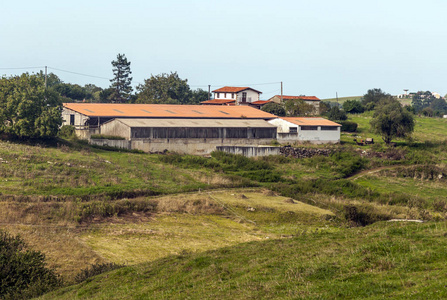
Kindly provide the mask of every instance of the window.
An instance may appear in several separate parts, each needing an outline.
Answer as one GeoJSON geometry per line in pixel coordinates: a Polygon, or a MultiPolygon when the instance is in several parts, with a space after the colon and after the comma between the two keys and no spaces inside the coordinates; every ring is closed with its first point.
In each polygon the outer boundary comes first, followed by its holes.
{"type": "Polygon", "coordinates": [[[75,125],[75,115],[74,114],[70,114],[70,125],[75,125]]]}
{"type": "Polygon", "coordinates": [[[247,94],[248,93],[244,92],[242,94],[242,102],[245,103],[247,99],[247,94]]]}
{"type": "Polygon", "coordinates": [[[227,98],[227,93],[225,93],[224,96],[224,98],[227,98]]]}
{"type": "Polygon", "coordinates": [[[231,98],[234,99],[234,93],[231,93],[231,98]]]}
{"type": "Polygon", "coordinates": [[[321,126],[321,130],[328,131],[337,131],[338,127],[336,126],[321,126]]]}
{"type": "Polygon", "coordinates": [[[217,94],[216,98],[220,98],[220,93],[215,93],[217,94]]]}
{"type": "Polygon", "coordinates": [[[318,126],[301,126],[301,130],[305,131],[318,130],[318,126]]]}
{"type": "Polygon", "coordinates": [[[289,133],[297,133],[297,129],[299,128],[295,127],[289,127],[289,133]]]}

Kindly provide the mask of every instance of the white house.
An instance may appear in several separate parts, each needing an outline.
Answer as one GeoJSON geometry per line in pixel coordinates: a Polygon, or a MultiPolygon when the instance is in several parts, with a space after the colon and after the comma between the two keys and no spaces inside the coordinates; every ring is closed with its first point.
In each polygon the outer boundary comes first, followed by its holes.
{"type": "Polygon", "coordinates": [[[295,143],[296,142],[300,143],[305,142],[309,142],[318,144],[327,143],[340,143],[340,133],[341,125],[332,121],[322,118],[317,117],[313,118],[303,117],[283,117],[270,120],[268,122],[273,125],[277,126],[277,139],[280,143],[287,142],[295,143]]]}
{"type": "Polygon", "coordinates": [[[201,102],[202,105],[248,105],[251,103],[256,102],[260,100],[260,95],[262,92],[256,90],[249,87],[232,87],[226,86],[213,91],[214,95],[214,99],[209,100],[201,102]]]}

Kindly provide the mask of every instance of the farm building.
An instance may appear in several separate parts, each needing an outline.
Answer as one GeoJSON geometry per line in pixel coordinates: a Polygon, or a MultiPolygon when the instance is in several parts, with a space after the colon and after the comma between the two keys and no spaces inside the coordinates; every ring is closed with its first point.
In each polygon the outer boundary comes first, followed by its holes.
{"type": "Polygon", "coordinates": [[[172,118],[189,119],[256,119],[267,120],[277,117],[271,114],[246,106],[231,107],[223,106],[182,105],[152,104],[114,104],[92,103],[64,103],[62,113],[63,125],[71,125],[75,127],[79,136],[89,137],[89,134],[98,133],[100,125],[115,118],[138,118],[143,119],[147,118],[154,119],[172,118]]]}
{"type": "Polygon", "coordinates": [[[165,150],[173,152],[191,154],[208,154],[215,150],[217,146],[251,146],[266,145],[276,138],[277,128],[264,120],[228,119],[114,119],[101,125],[101,133],[105,135],[111,135],[123,137],[130,142],[130,149],[138,149],[147,152],[161,152],[165,150]]]}
{"type": "Polygon", "coordinates": [[[63,116],[64,124],[75,126],[78,135],[85,138],[89,138],[91,134],[98,134],[118,136],[125,140],[94,140],[95,143],[104,144],[149,152],[174,151],[180,153],[205,155],[215,150],[217,146],[235,146],[239,145],[254,146],[269,144],[276,137],[277,127],[265,121],[277,117],[249,106],[212,106],[190,105],[138,104],[112,104],[66,103],[63,110],[63,116]]]}
{"type": "Polygon", "coordinates": [[[341,125],[323,118],[285,117],[269,120],[268,122],[276,126],[278,130],[277,135],[278,142],[282,143],[285,142],[308,142],[320,144],[325,143],[340,143],[340,133],[341,125]]]}

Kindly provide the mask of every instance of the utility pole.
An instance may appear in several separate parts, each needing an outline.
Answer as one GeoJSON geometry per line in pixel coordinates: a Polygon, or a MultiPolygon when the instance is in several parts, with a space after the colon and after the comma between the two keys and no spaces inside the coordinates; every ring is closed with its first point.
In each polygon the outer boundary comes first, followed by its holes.
{"type": "Polygon", "coordinates": [[[336,99],[338,105],[338,92],[336,92],[336,99]]]}
{"type": "Polygon", "coordinates": [[[211,94],[210,87],[212,85],[208,85],[208,100],[212,99],[211,98],[211,94]]]}
{"type": "Polygon", "coordinates": [[[45,90],[47,87],[47,66],[45,66],[45,90]]]}
{"type": "Polygon", "coordinates": [[[281,101],[279,102],[283,103],[283,83],[281,80],[281,101]]]}

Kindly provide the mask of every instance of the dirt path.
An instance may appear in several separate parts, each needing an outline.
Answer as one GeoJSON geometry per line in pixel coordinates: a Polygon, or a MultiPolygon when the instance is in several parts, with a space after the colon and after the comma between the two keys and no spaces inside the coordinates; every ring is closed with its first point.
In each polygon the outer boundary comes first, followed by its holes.
{"type": "Polygon", "coordinates": [[[350,176],[345,179],[348,179],[353,180],[353,181],[366,175],[371,175],[379,172],[383,170],[386,170],[398,168],[410,168],[419,166],[421,165],[395,165],[391,166],[385,166],[367,170],[365,170],[350,176]]]}

